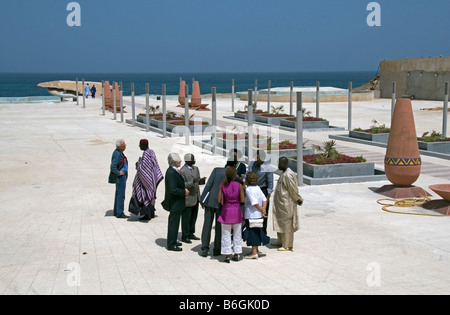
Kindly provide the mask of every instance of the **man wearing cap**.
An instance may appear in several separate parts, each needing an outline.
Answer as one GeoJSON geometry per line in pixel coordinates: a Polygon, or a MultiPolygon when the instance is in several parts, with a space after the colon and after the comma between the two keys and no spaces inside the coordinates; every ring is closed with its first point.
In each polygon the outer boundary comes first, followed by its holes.
{"type": "Polygon", "coordinates": [[[155,217],[155,204],[157,188],[159,184],[164,178],[159,166],[156,156],[153,150],[149,148],[149,143],[147,139],[141,139],[139,145],[140,149],[144,151],[142,157],[136,163],[136,175],[133,184],[133,189],[132,196],[135,197],[138,202],[142,206],[140,214],[144,216],[139,219],[141,220],[149,220],[155,217]]]}

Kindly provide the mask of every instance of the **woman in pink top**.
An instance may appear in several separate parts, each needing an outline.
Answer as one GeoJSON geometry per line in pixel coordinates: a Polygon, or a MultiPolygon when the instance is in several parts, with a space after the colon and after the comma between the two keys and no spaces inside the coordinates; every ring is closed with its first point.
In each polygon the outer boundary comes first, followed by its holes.
{"type": "Polygon", "coordinates": [[[225,262],[229,263],[231,259],[230,257],[232,253],[231,245],[232,239],[232,229],[233,231],[233,241],[234,253],[233,260],[238,262],[239,256],[242,252],[242,223],[244,220],[241,204],[244,200],[245,196],[243,187],[240,183],[233,180],[236,177],[237,171],[235,167],[228,167],[225,172],[226,178],[219,188],[218,199],[222,204],[222,209],[218,220],[222,225],[221,254],[226,255],[225,262]]]}

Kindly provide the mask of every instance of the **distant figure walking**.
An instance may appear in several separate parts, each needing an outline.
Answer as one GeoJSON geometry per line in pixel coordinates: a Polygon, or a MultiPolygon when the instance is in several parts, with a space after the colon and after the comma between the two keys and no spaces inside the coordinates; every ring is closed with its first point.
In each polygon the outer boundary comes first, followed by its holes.
{"type": "Polygon", "coordinates": [[[159,184],[164,178],[153,150],[149,148],[149,143],[147,139],[141,139],[139,145],[140,149],[144,151],[142,156],[136,164],[136,175],[133,184],[133,191],[132,196],[134,196],[140,205],[143,205],[139,214],[144,216],[138,220],[150,220],[155,217],[155,204],[157,188],[159,184]]]}
{"type": "Polygon", "coordinates": [[[90,87],[88,82],[87,85],[85,87],[85,97],[88,98],[90,90],[90,87]]]}
{"type": "Polygon", "coordinates": [[[95,85],[94,84],[90,90],[92,98],[95,99],[96,89],[95,85]]]}
{"type": "Polygon", "coordinates": [[[128,161],[126,157],[123,152],[124,152],[126,148],[126,142],[122,139],[118,139],[116,142],[116,150],[113,152],[111,162],[110,168],[110,172],[108,182],[116,185],[116,188],[114,204],[114,215],[118,218],[127,218],[130,217],[124,214],[124,204],[125,196],[126,184],[128,173],[128,161]]]}

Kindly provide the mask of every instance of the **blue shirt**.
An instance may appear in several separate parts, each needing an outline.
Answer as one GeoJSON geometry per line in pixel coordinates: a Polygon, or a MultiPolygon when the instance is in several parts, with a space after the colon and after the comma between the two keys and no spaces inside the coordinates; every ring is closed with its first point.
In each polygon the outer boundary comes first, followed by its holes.
{"type": "Polygon", "coordinates": [[[258,178],[258,183],[257,183],[260,188],[266,188],[269,195],[271,195],[273,191],[273,171],[271,166],[269,163],[265,162],[264,161],[260,168],[255,162],[256,161],[253,161],[249,163],[248,172],[252,172],[256,174],[258,178]]]}

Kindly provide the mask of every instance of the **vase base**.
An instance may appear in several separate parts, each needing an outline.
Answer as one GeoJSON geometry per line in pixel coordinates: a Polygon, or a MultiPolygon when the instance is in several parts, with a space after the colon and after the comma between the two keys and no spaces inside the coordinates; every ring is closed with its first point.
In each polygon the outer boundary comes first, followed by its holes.
{"type": "Polygon", "coordinates": [[[450,216],[450,202],[449,202],[442,199],[440,200],[433,200],[422,204],[423,209],[431,210],[446,216],[450,216]]]}
{"type": "Polygon", "coordinates": [[[405,187],[397,187],[393,185],[385,185],[375,190],[375,192],[384,196],[395,199],[414,198],[430,196],[432,195],[420,187],[413,186],[405,187]]]}

